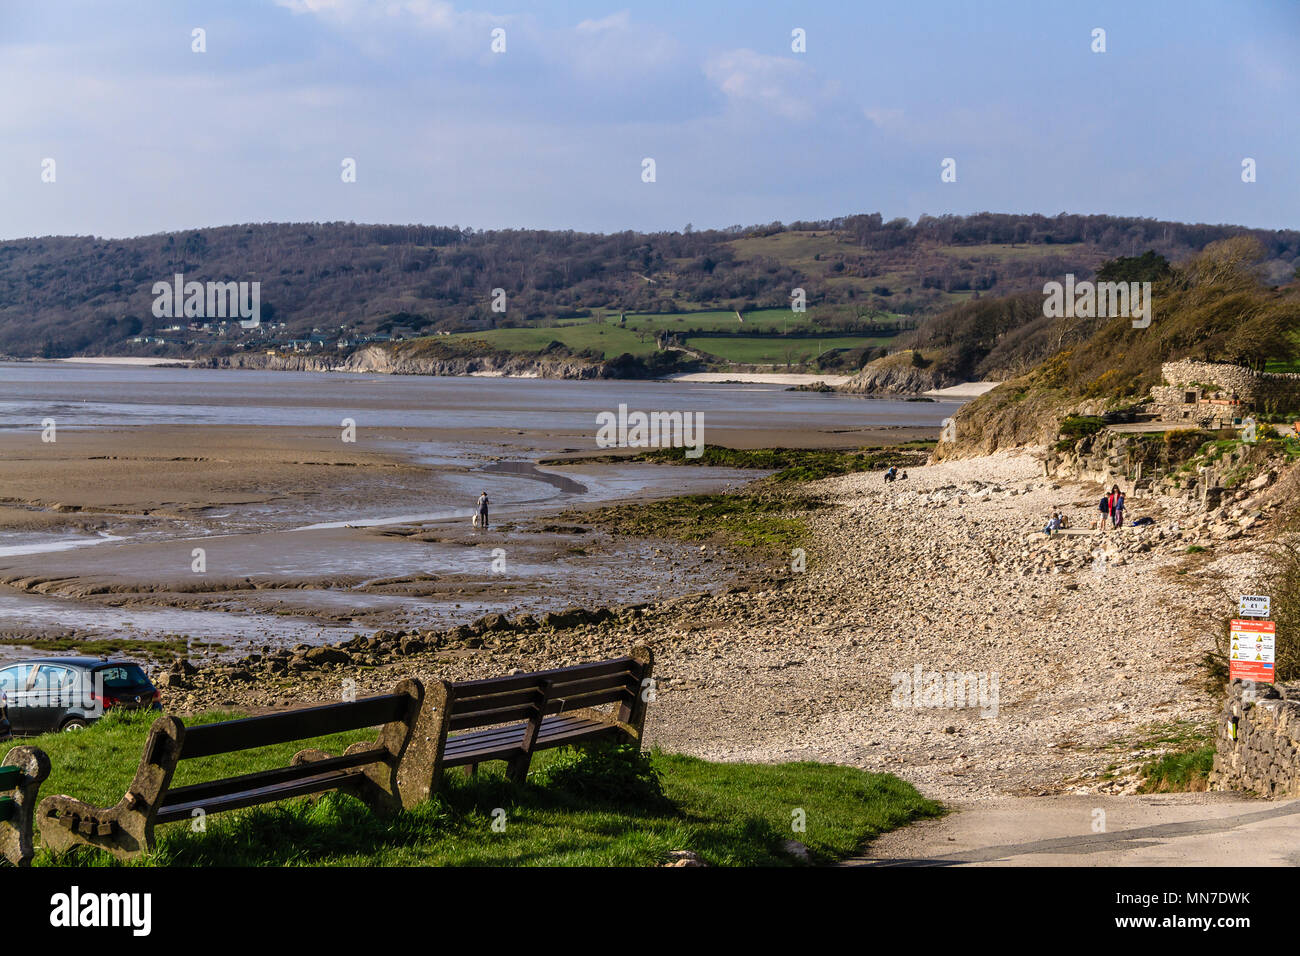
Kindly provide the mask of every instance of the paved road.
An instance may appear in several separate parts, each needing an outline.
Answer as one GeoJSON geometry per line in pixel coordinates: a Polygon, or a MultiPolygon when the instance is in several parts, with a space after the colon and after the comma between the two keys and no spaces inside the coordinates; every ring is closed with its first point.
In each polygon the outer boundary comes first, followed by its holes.
{"type": "Polygon", "coordinates": [[[1300,800],[1278,801],[1250,800],[1229,792],[1138,796],[1068,796],[1003,799],[960,805],[944,819],[922,822],[880,837],[863,858],[847,861],[846,865],[893,866],[939,866],[962,865],[1001,866],[1300,866],[1300,800]],[[1101,832],[1094,832],[1094,820],[1099,822],[1101,832]]]}

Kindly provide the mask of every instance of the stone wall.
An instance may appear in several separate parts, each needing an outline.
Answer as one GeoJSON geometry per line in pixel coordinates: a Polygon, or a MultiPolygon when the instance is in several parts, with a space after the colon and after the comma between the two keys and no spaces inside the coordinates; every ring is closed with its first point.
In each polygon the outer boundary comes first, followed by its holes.
{"type": "Polygon", "coordinates": [[[1300,410],[1300,373],[1261,373],[1240,366],[1190,361],[1176,361],[1162,364],[1163,385],[1151,388],[1152,400],[1163,420],[1185,422],[1190,426],[1216,427],[1253,412],[1284,412],[1300,410]]]}
{"type": "Polygon", "coordinates": [[[1235,681],[1230,687],[1216,730],[1216,752],[1209,780],[1209,788],[1217,790],[1246,790],[1271,798],[1300,796],[1300,688],[1257,685],[1253,701],[1243,696],[1241,683],[1235,681]]]}

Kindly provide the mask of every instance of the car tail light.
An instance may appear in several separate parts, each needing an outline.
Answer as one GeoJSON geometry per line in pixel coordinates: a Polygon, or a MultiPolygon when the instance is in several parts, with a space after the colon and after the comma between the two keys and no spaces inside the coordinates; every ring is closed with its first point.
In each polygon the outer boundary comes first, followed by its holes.
{"type": "Polygon", "coordinates": [[[115,704],[119,702],[118,699],[108,694],[100,695],[92,691],[90,694],[92,701],[96,701],[101,703],[104,710],[108,710],[115,704]]]}
{"type": "Polygon", "coordinates": [[[152,697],[152,703],[161,704],[162,702],[162,693],[158,690],[154,690],[152,697]]]}

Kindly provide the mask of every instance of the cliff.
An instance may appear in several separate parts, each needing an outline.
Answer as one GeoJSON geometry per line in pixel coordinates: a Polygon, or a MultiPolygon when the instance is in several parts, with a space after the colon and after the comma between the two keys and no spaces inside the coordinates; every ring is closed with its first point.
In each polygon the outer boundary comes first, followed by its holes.
{"type": "Polygon", "coordinates": [[[405,353],[400,349],[378,346],[369,346],[343,356],[305,355],[290,353],[239,353],[207,359],[197,363],[195,367],[312,371],[371,372],[404,375],[438,375],[443,376],[476,375],[562,379],[590,379],[605,377],[605,364],[587,363],[569,358],[555,359],[526,355],[513,356],[505,353],[494,353],[458,356],[437,356],[405,353]]]}
{"type": "Polygon", "coordinates": [[[838,387],[839,391],[853,394],[914,395],[957,384],[959,380],[950,375],[937,371],[937,363],[932,359],[925,359],[925,364],[920,366],[913,363],[912,352],[908,350],[880,358],[869,363],[847,381],[838,387]]]}

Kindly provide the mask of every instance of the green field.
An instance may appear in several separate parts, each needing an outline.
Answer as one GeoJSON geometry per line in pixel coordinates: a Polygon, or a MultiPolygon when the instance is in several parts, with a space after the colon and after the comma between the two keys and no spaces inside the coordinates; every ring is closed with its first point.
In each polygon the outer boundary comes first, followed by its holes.
{"type": "MultiPolygon", "coordinates": [[[[847,310],[845,306],[828,307],[810,306],[805,313],[796,313],[788,308],[759,309],[742,312],[743,322],[733,310],[671,313],[627,313],[625,317],[627,329],[679,332],[691,329],[710,331],[741,332],[748,331],[787,331],[821,327],[824,320],[832,316],[843,316],[847,310]]],[[[891,313],[868,314],[863,312],[862,321],[877,321],[887,324],[907,321],[907,317],[891,313]]],[[[605,321],[618,323],[619,313],[611,313],[605,321]]]]}
{"type": "Polygon", "coordinates": [[[811,362],[827,351],[838,349],[849,349],[889,344],[893,339],[886,337],[828,335],[816,338],[740,337],[689,337],[685,344],[690,349],[708,353],[737,364],[784,365],[811,362]]]}
{"type": "MultiPolygon", "coordinates": [[[[850,856],[879,833],[943,811],[897,777],[841,766],[803,762],[780,764],[715,763],[663,752],[641,757],[625,748],[584,753],[566,749],[538,754],[525,785],[513,785],[502,776],[500,763],[486,764],[476,778],[450,772],[438,797],[388,819],[374,816],[358,799],[338,794],[210,815],[200,833],[187,821],[158,826],[158,851],[142,864],[170,866],[333,865],[436,866],[651,866],[665,862],[673,850],[689,850],[714,866],[789,866],[798,864],[782,847],[791,838],[805,845],[818,863],[850,856]]],[[[113,715],[76,734],[54,733],[25,742],[45,749],[54,768],[41,793],[66,793],[102,807],[119,801],[136,768],[152,714],[113,715]]],[[[180,763],[173,785],[286,765],[294,751],[313,745],[337,754],[348,742],[374,738],[371,730],[180,763]]],[[[38,848],[35,865],[115,865],[104,852],[82,847],[60,857],[38,848]]]]}
{"type": "MultiPolygon", "coordinates": [[[[744,321],[738,320],[736,312],[728,310],[688,313],[649,314],[639,313],[626,315],[626,324],[629,329],[642,329],[653,331],[681,332],[689,329],[732,332],[752,330],[788,330],[792,328],[815,326],[817,322],[817,310],[811,309],[804,313],[796,313],[787,308],[757,310],[743,313],[744,321]]],[[[613,320],[617,323],[618,316],[614,315],[613,320]]]]}
{"type": "MultiPolygon", "coordinates": [[[[640,357],[656,352],[655,335],[664,331],[681,333],[690,330],[722,331],[729,332],[804,329],[817,327],[817,310],[797,314],[788,309],[766,309],[745,313],[743,324],[733,311],[721,310],[697,313],[627,314],[621,325],[619,313],[607,313],[602,320],[564,320],[554,325],[456,333],[441,340],[466,345],[480,343],[488,348],[523,353],[541,352],[554,341],[577,353],[592,349],[608,360],[625,353],[640,357]]],[[[890,344],[890,336],[844,335],[828,331],[825,337],[788,339],[761,336],[687,337],[687,348],[706,352],[729,362],[744,364],[798,364],[813,360],[824,351],[890,344]]],[[[882,314],[881,321],[888,322],[901,317],[882,314]]]]}
{"type": "Polygon", "coordinates": [[[490,348],[516,352],[540,352],[555,340],[575,352],[593,349],[601,353],[604,358],[611,359],[625,353],[640,356],[652,354],[657,350],[653,333],[636,333],[619,327],[615,324],[590,323],[559,326],[497,329],[479,332],[457,333],[443,338],[451,343],[482,342],[490,348]]]}

